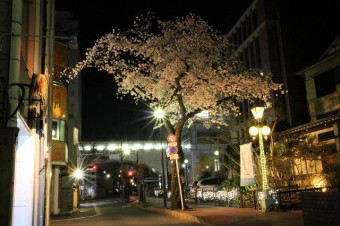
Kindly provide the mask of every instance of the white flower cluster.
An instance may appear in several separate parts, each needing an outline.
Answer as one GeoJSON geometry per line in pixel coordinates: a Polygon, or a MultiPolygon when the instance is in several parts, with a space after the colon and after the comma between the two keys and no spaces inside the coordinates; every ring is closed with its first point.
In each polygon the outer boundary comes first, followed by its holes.
{"type": "MultiPolygon", "coordinates": [[[[190,15],[171,21],[155,21],[151,15],[137,17],[133,27],[126,31],[114,30],[96,41],[95,45],[87,51],[86,58],[66,73],[70,80],[86,67],[94,67],[112,74],[118,86],[118,94],[121,98],[128,94],[133,96],[136,100],[143,100],[149,102],[153,106],[161,106],[166,113],[170,122],[175,127],[179,121],[185,122],[202,110],[208,110],[210,114],[217,116],[223,114],[238,113],[238,108],[235,101],[247,99],[251,101],[260,99],[268,103],[270,102],[271,91],[280,89],[281,85],[277,84],[272,81],[270,73],[265,73],[256,69],[245,69],[239,61],[232,55],[233,47],[228,41],[226,36],[215,30],[198,16],[190,15]]],[[[217,122],[220,117],[215,117],[217,122]]]]}

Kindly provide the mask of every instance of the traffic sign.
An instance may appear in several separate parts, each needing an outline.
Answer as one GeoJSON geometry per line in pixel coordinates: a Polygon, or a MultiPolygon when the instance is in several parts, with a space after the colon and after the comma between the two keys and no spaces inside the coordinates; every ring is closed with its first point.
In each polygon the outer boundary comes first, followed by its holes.
{"type": "Polygon", "coordinates": [[[169,152],[171,155],[176,154],[177,154],[178,150],[177,147],[173,146],[172,146],[170,147],[169,148],[169,152]]]}
{"type": "Polygon", "coordinates": [[[173,143],[168,143],[169,146],[177,146],[177,142],[171,142],[173,143]]]}
{"type": "Polygon", "coordinates": [[[176,142],[176,140],[177,140],[175,135],[174,134],[170,134],[169,136],[168,134],[167,141],[170,143],[176,142]]]}
{"type": "Polygon", "coordinates": [[[171,155],[170,156],[170,160],[174,160],[179,159],[179,155],[177,154],[173,154],[171,155]]]}

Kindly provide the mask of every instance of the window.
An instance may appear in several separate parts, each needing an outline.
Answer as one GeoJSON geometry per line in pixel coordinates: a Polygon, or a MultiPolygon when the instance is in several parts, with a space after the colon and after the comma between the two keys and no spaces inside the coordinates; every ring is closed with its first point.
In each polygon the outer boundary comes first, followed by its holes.
{"type": "Polygon", "coordinates": [[[326,132],[318,134],[318,141],[321,141],[319,142],[324,141],[331,140],[335,138],[334,133],[334,131],[329,131],[327,132],[326,132]]]}
{"type": "Polygon", "coordinates": [[[250,43],[249,47],[248,45],[250,56],[250,67],[255,68],[256,66],[255,60],[255,56],[254,52],[256,51],[255,44],[255,42],[251,42],[253,43],[250,43]]]}
{"type": "Polygon", "coordinates": [[[255,46],[256,62],[256,66],[257,68],[261,68],[262,66],[261,60],[260,49],[259,40],[257,36],[255,42],[255,46]]]}
{"type": "Polygon", "coordinates": [[[340,68],[336,68],[336,69],[331,70],[319,75],[314,78],[315,85],[317,97],[321,97],[332,93],[336,91],[336,85],[340,83],[340,74],[339,72],[340,68]]]}
{"type": "Polygon", "coordinates": [[[65,141],[65,121],[59,120],[53,120],[52,123],[52,139],[54,140],[65,141]]]}
{"type": "Polygon", "coordinates": [[[253,29],[254,31],[256,29],[258,25],[257,20],[257,16],[255,11],[256,10],[252,11],[251,15],[252,19],[253,29]]]}
{"type": "Polygon", "coordinates": [[[247,16],[246,21],[247,28],[248,34],[246,35],[250,36],[250,34],[251,34],[253,30],[252,31],[251,20],[250,16],[247,16]]]}

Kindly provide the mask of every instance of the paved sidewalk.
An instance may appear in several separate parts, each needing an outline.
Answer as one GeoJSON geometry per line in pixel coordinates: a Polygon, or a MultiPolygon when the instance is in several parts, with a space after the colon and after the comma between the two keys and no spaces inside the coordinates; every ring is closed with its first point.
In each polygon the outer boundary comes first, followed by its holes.
{"type": "Polygon", "coordinates": [[[146,204],[138,203],[135,197],[131,197],[131,201],[133,201],[135,205],[146,209],[152,211],[160,213],[167,214],[182,220],[199,223],[206,225],[271,225],[278,226],[282,225],[297,226],[303,226],[302,211],[300,210],[296,211],[278,212],[264,212],[250,208],[245,208],[229,207],[209,205],[200,205],[193,203],[187,202],[187,206],[191,207],[187,210],[175,210],[177,211],[170,210],[170,202],[167,202],[167,209],[164,209],[163,204],[163,198],[154,198],[148,197],[146,204]]]}

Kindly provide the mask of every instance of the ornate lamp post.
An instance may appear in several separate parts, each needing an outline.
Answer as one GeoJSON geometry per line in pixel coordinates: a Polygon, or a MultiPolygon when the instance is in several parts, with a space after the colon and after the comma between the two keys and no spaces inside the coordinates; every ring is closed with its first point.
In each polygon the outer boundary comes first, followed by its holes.
{"type": "MultiPolygon", "coordinates": [[[[269,135],[271,131],[269,127],[264,125],[264,126],[261,125],[264,109],[264,107],[256,107],[252,109],[251,110],[253,115],[258,124],[259,125],[250,127],[249,131],[250,135],[254,137],[258,135],[259,139],[260,155],[260,160],[262,175],[262,186],[264,197],[264,201],[267,197],[268,183],[267,179],[266,168],[266,160],[264,150],[263,140],[263,136],[265,136],[269,135]]],[[[265,209],[265,203],[263,203],[264,204],[262,207],[264,211],[265,209]]]]}

